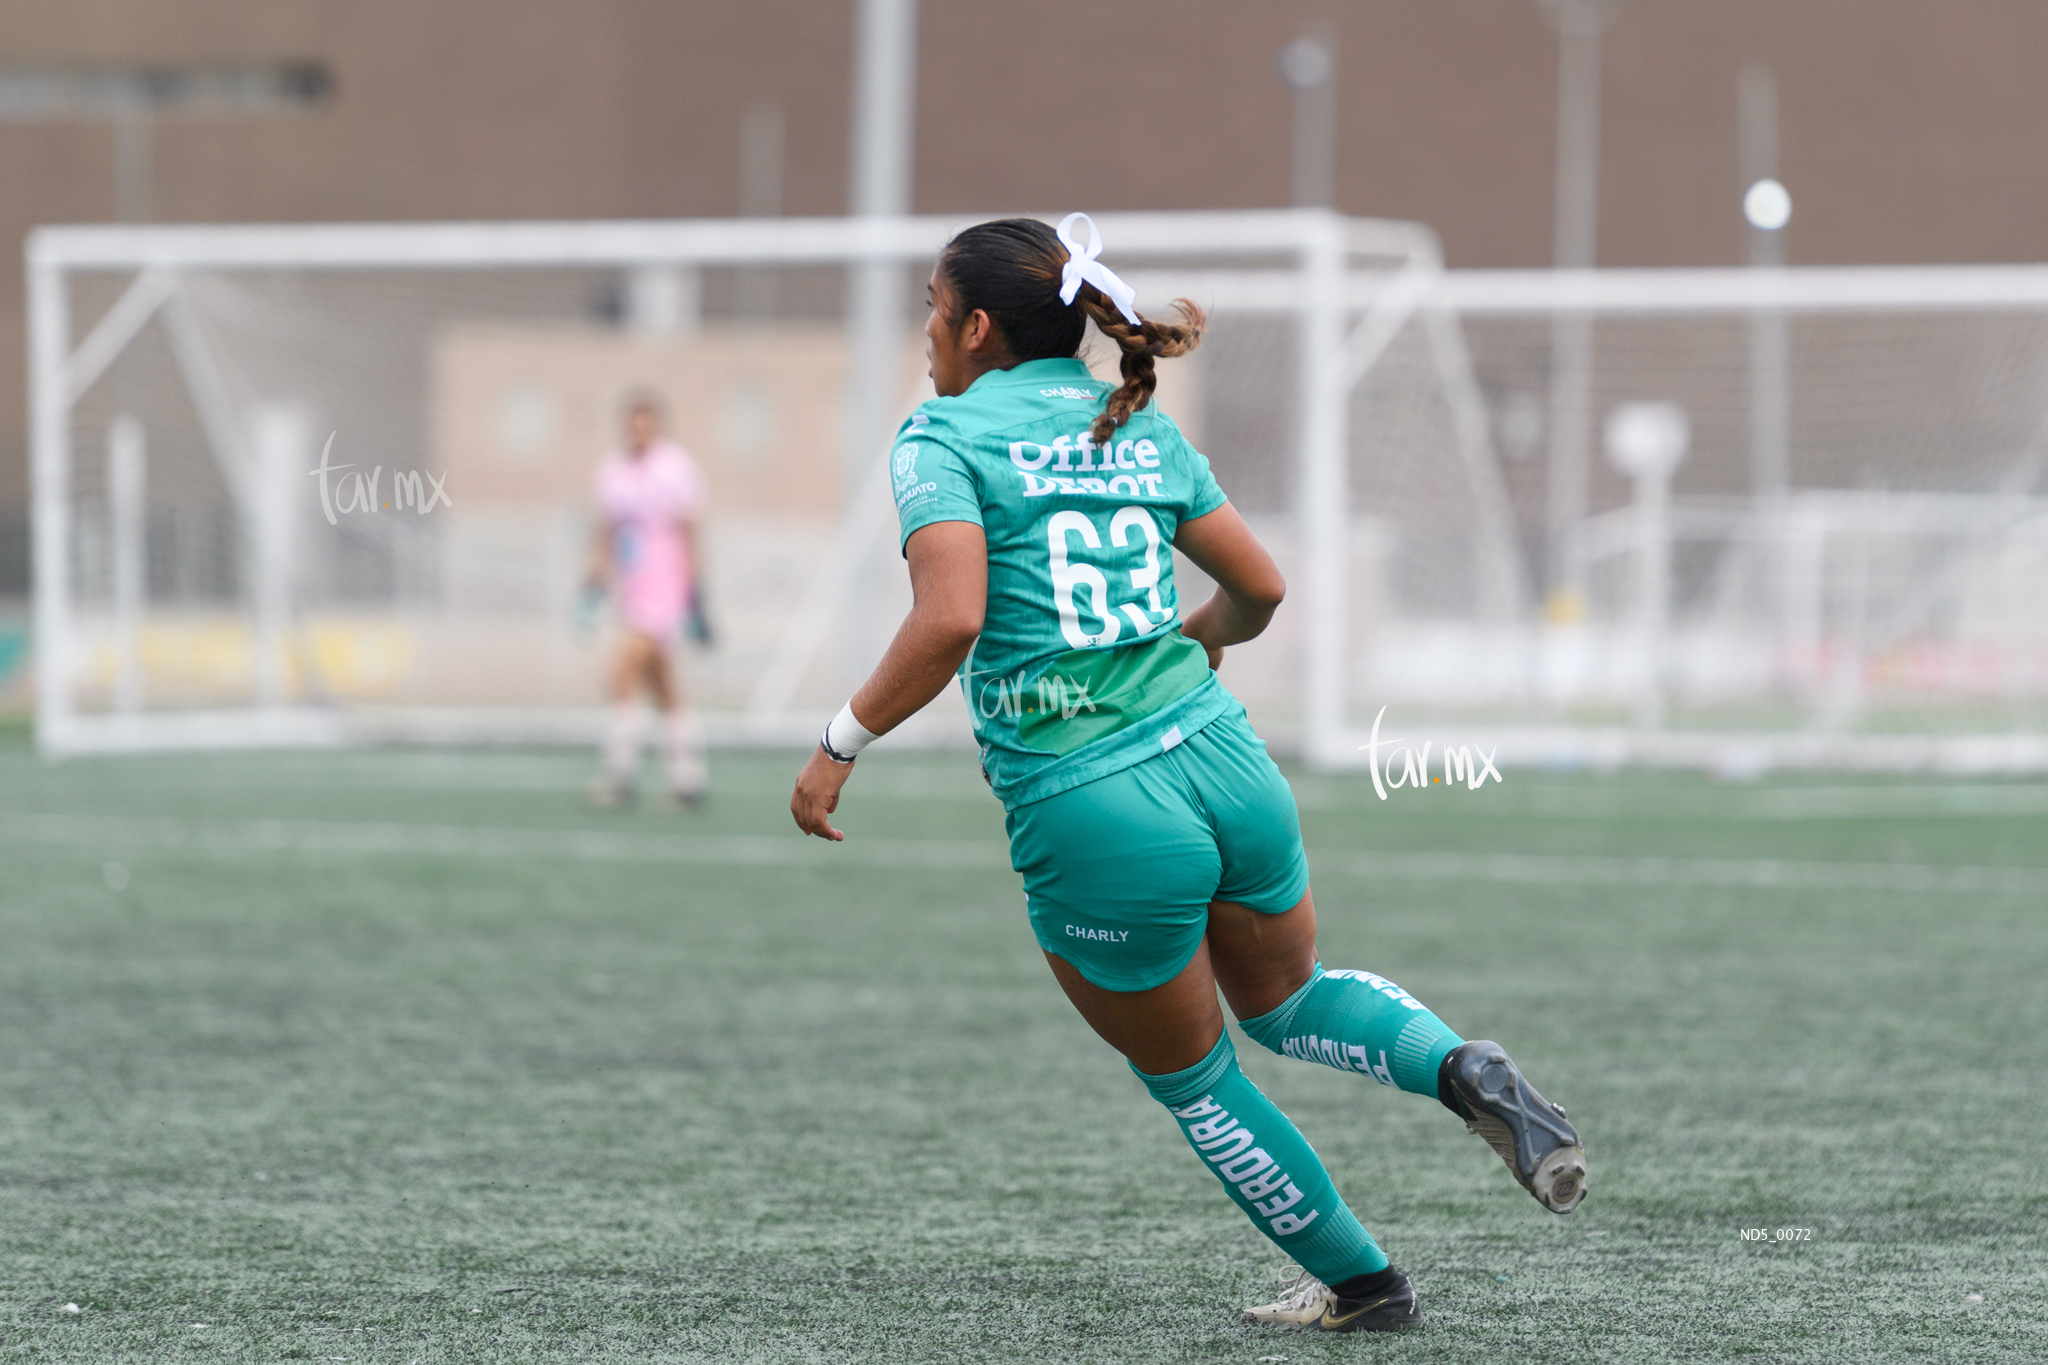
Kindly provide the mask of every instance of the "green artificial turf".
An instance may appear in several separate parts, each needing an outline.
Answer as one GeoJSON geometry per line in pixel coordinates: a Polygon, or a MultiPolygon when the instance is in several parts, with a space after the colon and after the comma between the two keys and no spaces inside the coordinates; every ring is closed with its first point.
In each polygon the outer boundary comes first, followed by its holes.
{"type": "Polygon", "coordinates": [[[1592,1195],[1569,1219],[1544,1213],[1439,1105],[1238,1044],[1247,1071],[1299,1121],[1366,1223],[1417,1283],[1429,1323],[1403,1338],[1320,1338],[1239,1327],[1278,1264],[1129,1073],[1065,1005],[1030,938],[993,803],[965,756],[870,754],[848,791],[845,847],[798,841],[785,812],[793,755],[721,755],[708,810],[597,816],[579,808],[582,755],[407,752],[107,759],[45,767],[17,739],[0,740],[0,1359],[937,1361],[2038,1360],[2048,1355],[2048,1066],[2048,786],[1802,778],[1723,786],[1689,776],[1508,773],[1504,785],[1374,795],[1367,781],[1299,777],[1328,963],[1390,975],[1466,1035],[1498,1038],[1587,1135],[1592,1195]]]}

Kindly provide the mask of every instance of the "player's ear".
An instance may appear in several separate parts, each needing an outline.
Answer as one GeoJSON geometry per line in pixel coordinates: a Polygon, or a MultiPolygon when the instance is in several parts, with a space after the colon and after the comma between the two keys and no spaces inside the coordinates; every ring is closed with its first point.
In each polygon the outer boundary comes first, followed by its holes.
{"type": "Polygon", "coordinates": [[[975,308],[966,321],[964,341],[968,350],[976,353],[988,350],[993,345],[996,330],[988,311],[975,308]]]}

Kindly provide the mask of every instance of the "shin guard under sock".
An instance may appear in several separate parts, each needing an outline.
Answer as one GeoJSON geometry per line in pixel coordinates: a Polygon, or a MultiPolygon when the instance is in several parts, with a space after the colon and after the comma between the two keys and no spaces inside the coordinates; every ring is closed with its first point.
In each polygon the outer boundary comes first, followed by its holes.
{"type": "Polygon", "coordinates": [[[1439,1097],[1438,1073],[1444,1056],[1464,1041],[1410,995],[1390,981],[1369,972],[1347,970],[1327,972],[1318,963],[1311,980],[1274,1011],[1240,1022],[1246,1033],[1268,1049],[1292,1057],[1366,1075],[1408,1092],[1439,1097]]]}
{"type": "Polygon", "coordinates": [[[1318,1156],[1288,1117],[1241,1073],[1227,1032],[1203,1061],[1185,1071],[1157,1076],[1136,1072],[1153,1096],[1169,1109],[1195,1151],[1261,1233],[1327,1286],[1384,1269],[1389,1261],[1338,1194],[1318,1156]]]}

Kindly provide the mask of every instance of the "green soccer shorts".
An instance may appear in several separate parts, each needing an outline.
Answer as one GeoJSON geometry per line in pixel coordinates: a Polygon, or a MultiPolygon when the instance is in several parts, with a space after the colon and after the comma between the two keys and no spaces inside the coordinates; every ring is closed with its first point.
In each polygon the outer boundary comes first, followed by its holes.
{"type": "Polygon", "coordinates": [[[1193,735],[1130,767],[1008,813],[1013,868],[1023,875],[1030,919],[1040,947],[1072,963],[1088,980],[1105,989],[1126,992],[1152,989],[1174,978],[1188,964],[1204,936],[1211,901],[1231,901],[1264,913],[1283,913],[1299,903],[1309,888],[1308,870],[1292,792],[1238,705],[1193,735]]]}

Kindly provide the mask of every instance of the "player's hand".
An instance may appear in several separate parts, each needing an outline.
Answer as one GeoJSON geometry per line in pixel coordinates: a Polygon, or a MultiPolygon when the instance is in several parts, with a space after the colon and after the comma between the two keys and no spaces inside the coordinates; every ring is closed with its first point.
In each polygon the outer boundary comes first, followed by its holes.
{"type": "Polygon", "coordinates": [[[828,817],[836,810],[841,790],[851,774],[855,764],[840,764],[827,757],[821,748],[814,748],[808,762],[797,778],[792,797],[790,809],[798,828],[805,833],[836,842],[845,839],[844,834],[829,823],[828,817]]]}
{"type": "Polygon", "coordinates": [[[715,632],[704,606],[702,595],[693,583],[689,596],[687,616],[687,630],[689,638],[695,643],[707,649],[715,646],[715,632]]]}

